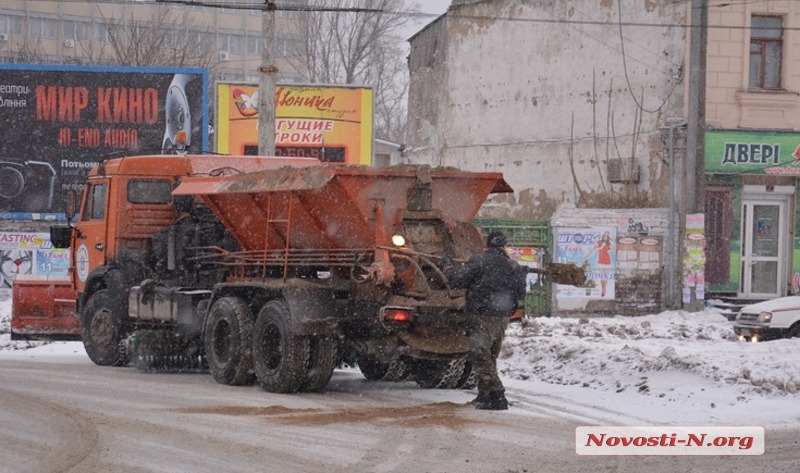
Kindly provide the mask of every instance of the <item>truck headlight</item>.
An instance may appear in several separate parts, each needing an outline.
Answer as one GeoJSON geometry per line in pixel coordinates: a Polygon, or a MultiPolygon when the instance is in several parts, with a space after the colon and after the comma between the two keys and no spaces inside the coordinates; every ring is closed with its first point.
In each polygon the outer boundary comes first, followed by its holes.
{"type": "Polygon", "coordinates": [[[758,318],[759,322],[764,323],[770,323],[772,318],[772,313],[770,312],[761,312],[758,318]]]}
{"type": "Polygon", "coordinates": [[[405,239],[402,235],[398,234],[394,234],[391,238],[392,243],[397,247],[402,247],[406,244],[406,240],[405,239]]]}

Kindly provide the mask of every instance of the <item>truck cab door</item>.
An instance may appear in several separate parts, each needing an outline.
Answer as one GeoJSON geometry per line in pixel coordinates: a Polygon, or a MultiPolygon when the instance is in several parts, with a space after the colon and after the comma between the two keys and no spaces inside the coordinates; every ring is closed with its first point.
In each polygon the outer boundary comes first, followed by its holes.
{"type": "Polygon", "coordinates": [[[73,255],[74,274],[75,286],[78,292],[84,292],[89,275],[96,268],[105,264],[108,245],[107,238],[108,197],[109,185],[108,181],[93,181],[88,185],[84,195],[84,200],[74,236],[75,240],[73,255]]]}

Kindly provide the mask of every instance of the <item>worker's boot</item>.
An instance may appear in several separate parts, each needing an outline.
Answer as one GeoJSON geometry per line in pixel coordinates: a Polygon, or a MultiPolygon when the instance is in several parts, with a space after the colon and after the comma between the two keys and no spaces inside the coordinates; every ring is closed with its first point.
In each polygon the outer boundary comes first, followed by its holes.
{"type": "Polygon", "coordinates": [[[486,400],[477,401],[475,404],[476,409],[483,410],[508,410],[508,403],[503,390],[499,391],[488,392],[486,400]]]}
{"type": "Polygon", "coordinates": [[[473,400],[469,402],[469,404],[474,405],[476,405],[482,403],[488,402],[489,398],[489,393],[487,392],[479,392],[477,396],[473,400]]]}

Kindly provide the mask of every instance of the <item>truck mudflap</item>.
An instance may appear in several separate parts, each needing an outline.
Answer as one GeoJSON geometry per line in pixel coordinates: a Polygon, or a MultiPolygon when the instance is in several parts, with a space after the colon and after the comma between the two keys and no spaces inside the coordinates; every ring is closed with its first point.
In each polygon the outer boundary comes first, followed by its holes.
{"type": "Polygon", "coordinates": [[[77,296],[70,279],[32,279],[18,277],[13,281],[12,294],[11,340],[33,339],[38,340],[81,340],[81,329],[80,322],[76,314],[76,300],[77,296]]]}
{"type": "Polygon", "coordinates": [[[409,332],[401,332],[398,335],[401,340],[414,349],[424,352],[446,355],[465,354],[469,351],[469,342],[466,336],[459,334],[438,334],[435,336],[430,336],[409,332]]]}

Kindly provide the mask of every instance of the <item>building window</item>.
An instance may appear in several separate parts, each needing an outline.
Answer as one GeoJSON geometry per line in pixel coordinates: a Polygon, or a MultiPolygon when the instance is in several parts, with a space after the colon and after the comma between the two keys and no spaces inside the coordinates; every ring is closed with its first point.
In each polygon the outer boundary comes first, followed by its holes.
{"type": "Polygon", "coordinates": [[[244,49],[243,45],[245,36],[230,34],[220,34],[218,37],[218,46],[219,50],[228,52],[233,53],[242,53],[244,49]]]}
{"type": "Polygon", "coordinates": [[[94,23],[94,40],[101,43],[105,43],[109,42],[109,28],[106,24],[102,23],[94,23]]]}
{"type": "Polygon", "coordinates": [[[29,21],[29,34],[34,37],[49,38],[56,38],[58,31],[58,24],[55,20],[40,18],[31,18],[29,21]]]}
{"type": "Polygon", "coordinates": [[[89,40],[89,32],[91,25],[90,23],[69,21],[65,21],[63,25],[64,31],[64,38],[84,41],[89,40]]]}
{"type": "Polygon", "coordinates": [[[203,51],[210,51],[214,50],[214,34],[210,32],[197,32],[196,37],[198,48],[203,51]]]}
{"type": "Polygon", "coordinates": [[[261,36],[247,36],[247,54],[254,55],[260,55],[262,52],[262,42],[263,40],[261,36]]]}
{"type": "Polygon", "coordinates": [[[753,16],[751,22],[750,61],[749,72],[749,89],[778,90],[781,86],[781,73],[783,34],[781,17],[767,16],[753,16]]]}
{"type": "Polygon", "coordinates": [[[277,50],[280,55],[284,57],[295,57],[300,56],[303,48],[303,44],[300,40],[293,38],[281,37],[276,39],[277,45],[277,50]]]}
{"type": "Polygon", "coordinates": [[[23,18],[19,16],[11,15],[0,15],[0,33],[5,34],[21,34],[22,28],[23,18]]]}

